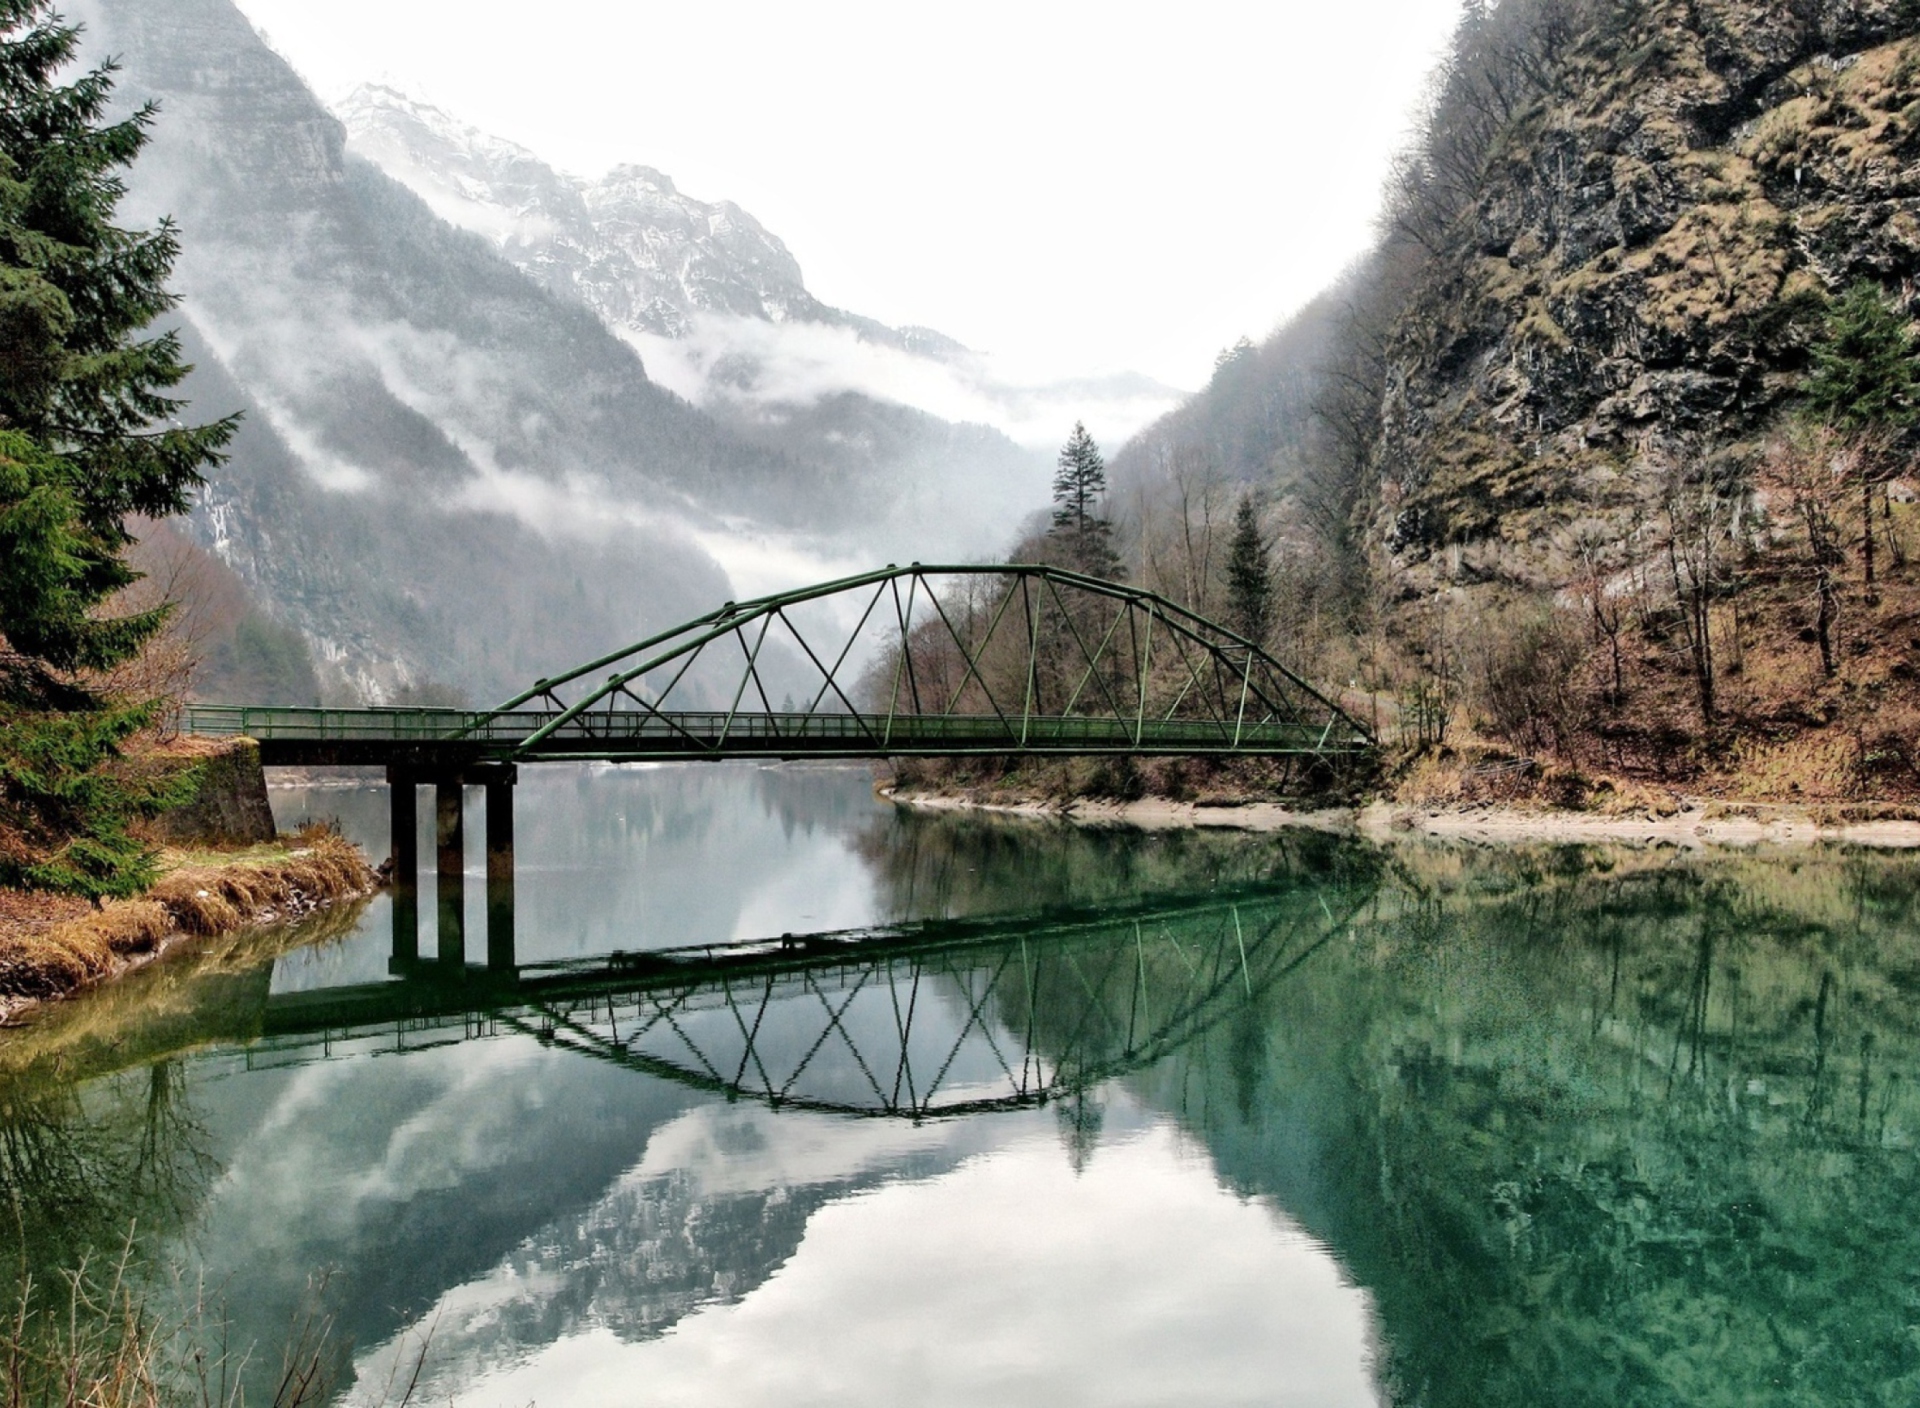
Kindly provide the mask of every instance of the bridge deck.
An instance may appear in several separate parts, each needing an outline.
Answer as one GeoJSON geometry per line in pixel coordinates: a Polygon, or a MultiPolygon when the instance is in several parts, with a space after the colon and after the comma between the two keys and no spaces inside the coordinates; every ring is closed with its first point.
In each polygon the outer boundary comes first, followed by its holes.
{"type": "Polygon", "coordinates": [[[477,712],[447,709],[338,709],[195,705],[184,710],[183,730],[202,736],[248,736],[259,742],[266,764],[307,765],[585,760],[654,761],[709,759],[869,759],[906,756],[1082,755],[1334,757],[1368,752],[1373,744],[1338,717],[1324,724],[1070,716],[594,711],[580,713],[527,749],[527,740],[555,717],[547,711],[477,712]]]}

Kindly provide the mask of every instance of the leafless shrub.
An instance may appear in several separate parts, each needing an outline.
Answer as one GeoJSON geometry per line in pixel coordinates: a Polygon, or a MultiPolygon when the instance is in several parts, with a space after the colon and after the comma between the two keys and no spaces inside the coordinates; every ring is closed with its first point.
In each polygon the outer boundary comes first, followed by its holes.
{"type": "Polygon", "coordinates": [[[1589,655],[1581,623],[1570,613],[1543,603],[1526,603],[1484,616],[1478,624],[1469,656],[1469,685],[1474,709],[1491,733],[1520,751],[1572,758],[1587,727],[1591,703],[1589,655]]]}

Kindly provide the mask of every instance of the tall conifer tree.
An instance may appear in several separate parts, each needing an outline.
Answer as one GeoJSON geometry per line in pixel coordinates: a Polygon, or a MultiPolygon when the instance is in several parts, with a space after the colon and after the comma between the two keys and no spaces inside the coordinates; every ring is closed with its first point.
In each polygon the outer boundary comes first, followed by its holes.
{"type": "Polygon", "coordinates": [[[1823,423],[1846,434],[1912,424],[1916,415],[1915,341],[1906,321],[1890,306],[1876,284],[1863,280],[1853,285],[1829,310],[1823,340],[1813,348],[1813,367],[1802,387],[1808,411],[1823,423]]]}
{"type": "Polygon", "coordinates": [[[1230,625],[1255,644],[1264,647],[1271,629],[1274,591],[1268,546],[1261,531],[1252,495],[1242,496],[1236,509],[1226,568],[1230,625]]]}
{"type": "Polygon", "coordinates": [[[1053,513],[1049,539],[1060,549],[1071,569],[1105,579],[1119,579],[1123,569],[1111,541],[1112,525],[1103,512],[1107,486],[1104,458],[1083,423],[1077,422],[1059,454],[1053,485],[1053,513]]]}
{"type": "Polygon", "coordinates": [[[185,511],[204,469],[217,462],[236,425],[232,418],[196,427],[179,423],[184,403],[170,393],[187,374],[176,333],[150,327],[175,301],[164,285],[179,247],[172,224],[137,232],[113,224],[127,168],[145,144],[155,110],[148,104],[119,122],[106,120],[113,84],[110,63],[61,82],[78,53],[79,31],[58,19],[47,0],[0,0],[0,883],[50,886],[98,896],[136,890],[150,874],[150,856],[125,830],[129,816],[166,798],[118,779],[108,766],[122,742],[152,717],[148,701],[102,698],[90,675],[129,659],[165,623],[166,608],[115,617],[102,614],[109,597],[138,578],[125,562],[129,514],[165,517],[185,511]]]}

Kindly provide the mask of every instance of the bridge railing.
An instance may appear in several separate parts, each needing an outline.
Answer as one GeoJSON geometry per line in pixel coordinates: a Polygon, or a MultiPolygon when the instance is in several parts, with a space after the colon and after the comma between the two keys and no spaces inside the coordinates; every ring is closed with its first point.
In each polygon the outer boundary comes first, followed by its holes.
{"type": "MultiPolygon", "coordinates": [[[[726,750],[773,753],[790,744],[797,751],[828,751],[838,747],[864,752],[936,750],[962,752],[1176,749],[1336,753],[1364,747],[1366,741],[1324,725],[1271,721],[1122,719],[1109,716],[1032,716],[896,714],[670,712],[596,710],[575,715],[538,741],[534,756],[642,753],[689,755],[726,750]]],[[[548,710],[495,713],[423,708],[361,709],[194,705],[184,709],[183,728],[198,735],[253,737],[261,741],[459,745],[484,753],[510,753],[555,718],[548,710]]]]}

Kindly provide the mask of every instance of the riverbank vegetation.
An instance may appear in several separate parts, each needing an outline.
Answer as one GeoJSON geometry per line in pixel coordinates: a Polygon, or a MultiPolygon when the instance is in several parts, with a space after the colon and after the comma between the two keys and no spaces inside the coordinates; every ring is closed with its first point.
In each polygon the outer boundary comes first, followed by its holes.
{"type": "Polygon", "coordinates": [[[25,1001],[56,996],[111,975],[157,952],[170,938],[219,936],[249,925],[293,919],[322,906],[371,893],[378,880],[362,851],[332,830],[318,826],[281,841],[234,849],[159,848],[155,855],[156,879],[140,896],[95,903],[74,896],[0,890],[0,1012],[25,1001]]]}

